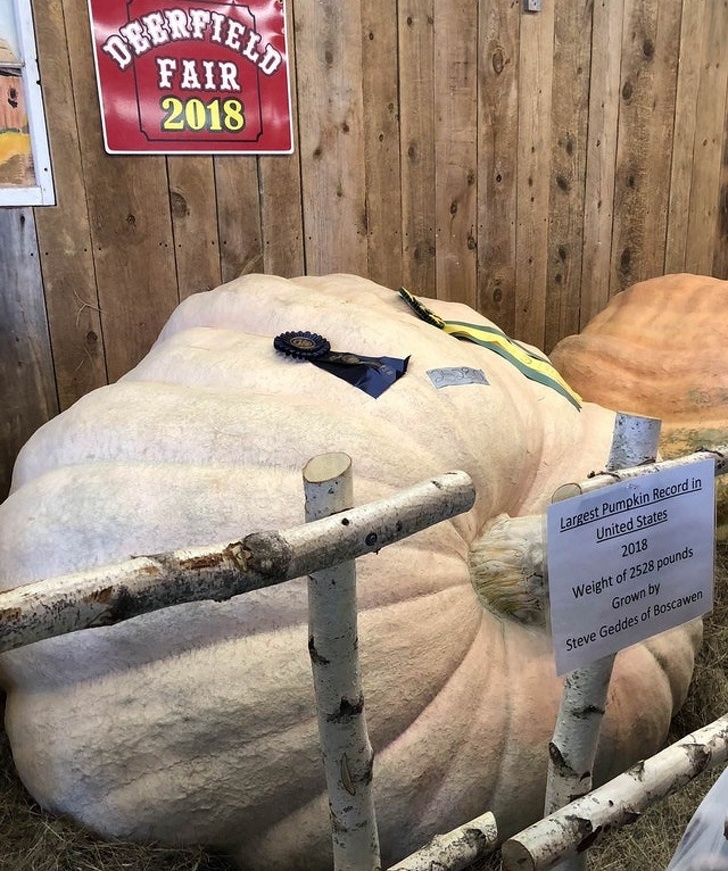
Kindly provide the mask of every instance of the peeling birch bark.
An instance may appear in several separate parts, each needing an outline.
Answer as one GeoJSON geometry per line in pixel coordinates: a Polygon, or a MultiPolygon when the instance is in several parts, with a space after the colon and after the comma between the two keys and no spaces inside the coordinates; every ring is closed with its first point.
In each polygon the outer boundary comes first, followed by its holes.
{"type": "Polygon", "coordinates": [[[715,463],[714,474],[716,478],[728,473],[728,443],[709,449],[698,451],[680,458],[659,461],[641,466],[603,472],[597,474],[585,481],[565,483],[555,491],[552,497],[552,501],[557,501],[592,492],[617,482],[626,481],[642,475],[653,474],[663,470],[679,468],[703,460],[713,460],[715,463]]]}
{"type": "MultiPolygon", "coordinates": [[[[372,784],[374,755],[367,731],[358,652],[356,573],[355,560],[351,560],[313,573],[308,577],[309,647],[313,676],[319,733],[328,792],[334,861],[334,871],[378,871],[381,866],[372,784]]],[[[332,514],[348,511],[353,505],[353,478],[350,457],[340,452],[313,457],[303,470],[307,522],[312,522],[332,514]]]]}
{"type": "Polygon", "coordinates": [[[425,846],[388,869],[388,871],[435,871],[435,869],[447,869],[447,871],[461,871],[477,860],[487,856],[496,848],[498,834],[495,818],[491,812],[487,812],[445,834],[437,835],[425,846]]]}
{"type": "Polygon", "coordinates": [[[253,533],[232,543],[132,558],[124,562],[37,582],[0,593],[0,653],[47,638],[87,628],[110,625],[176,604],[205,600],[223,601],[251,590],[271,586],[373,552],[472,508],[476,496],[471,478],[462,471],[452,471],[406,488],[387,499],[375,501],[340,514],[287,530],[253,533]]]}
{"type": "MultiPolygon", "coordinates": [[[[609,655],[586,667],[574,670],[566,676],[563,694],[552,741],[549,745],[549,756],[544,814],[549,814],[592,789],[594,767],[600,729],[605,710],[615,655],[609,655]]],[[[661,422],[653,418],[618,413],[615,420],[614,435],[606,471],[638,466],[653,462],[657,454],[661,422]]],[[[563,871],[582,871],[586,866],[585,854],[567,860],[558,867],[563,871]]]]}
{"type": "Polygon", "coordinates": [[[529,827],[504,843],[502,851],[503,871],[545,871],[554,867],[563,859],[583,854],[608,833],[638,820],[646,808],[680,789],[703,772],[728,761],[728,714],[692,733],[655,755],[638,763],[602,786],[579,798],[529,827]]]}

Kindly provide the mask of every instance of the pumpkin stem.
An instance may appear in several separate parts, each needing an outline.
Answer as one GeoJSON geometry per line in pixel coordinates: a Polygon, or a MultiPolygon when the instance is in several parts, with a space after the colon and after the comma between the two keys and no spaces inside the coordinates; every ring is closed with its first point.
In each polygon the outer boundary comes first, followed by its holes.
{"type": "Polygon", "coordinates": [[[485,607],[499,615],[507,615],[528,625],[548,625],[548,593],[545,554],[545,515],[532,515],[513,518],[506,514],[500,514],[490,521],[472,548],[469,557],[471,580],[478,596],[485,607]]]}

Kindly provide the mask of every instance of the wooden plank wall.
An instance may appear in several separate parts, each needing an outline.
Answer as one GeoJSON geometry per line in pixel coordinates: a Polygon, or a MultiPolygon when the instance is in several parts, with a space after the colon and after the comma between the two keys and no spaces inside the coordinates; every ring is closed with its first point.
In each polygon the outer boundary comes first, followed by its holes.
{"type": "Polygon", "coordinates": [[[178,300],[245,272],[263,271],[288,276],[339,271],[361,273],[393,288],[403,283],[416,293],[463,301],[482,311],[510,334],[549,350],[563,336],[577,331],[621,288],[662,272],[693,271],[728,278],[728,0],[544,0],[542,13],[524,13],[518,0],[288,0],[296,147],[292,156],[238,157],[107,156],[103,149],[86,0],[35,0],[36,25],[58,200],[56,208],[0,210],[0,499],[8,488],[12,457],[39,424],[89,391],[116,379],[141,359],[178,300]]]}

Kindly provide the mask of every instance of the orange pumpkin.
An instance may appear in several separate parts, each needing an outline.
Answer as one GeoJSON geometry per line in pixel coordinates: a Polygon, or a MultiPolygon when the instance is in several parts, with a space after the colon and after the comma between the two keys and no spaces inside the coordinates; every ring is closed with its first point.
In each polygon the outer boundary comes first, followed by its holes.
{"type": "MultiPolygon", "coordinates": [[[[700,449],[728,443],[728,367],[725,356],[728,345],[728,281],[700,275],[672,274],[640,282],[613,297],[605,309],[592,319],[580,334],[564,338],[551,353],[552,362],[574,389],[585,399],[616,410],[662,418],[660,451],[667,459],[700,449]]],[[[728,532],[728,485],[717,478],[719,532],[723,538],[728,532]]]]}

